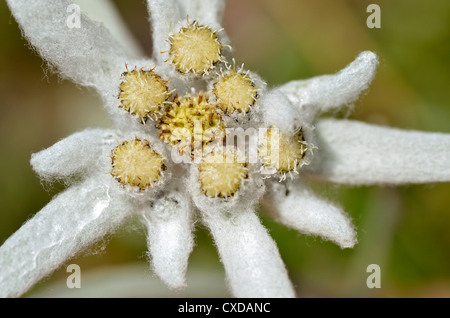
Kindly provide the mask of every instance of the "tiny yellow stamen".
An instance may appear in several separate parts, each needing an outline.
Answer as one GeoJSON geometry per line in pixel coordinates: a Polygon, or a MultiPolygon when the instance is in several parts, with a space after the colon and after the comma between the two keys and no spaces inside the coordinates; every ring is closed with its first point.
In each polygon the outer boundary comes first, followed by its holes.
{"type": "Polygon", "coordinates": [[[179,32],[171,35],[169,37],[170,48],[168,61],[176,67],[179,72],[186,73],[190,72],[199,75],[207,74],[214,66],[218,62],[222,60],[222,46],[217,37],[218,34],[210,28],[206,26],[198,25],[196,21],[181,29],[179,32]]]}
{"type": "Polygon", "coordinates": [[[305,154],[310,148],[304,139],[301,131],[297,134],[290,136],[283,134],[277,129],[268,129],[266,135],[265,135],[259,148],[259,154],[264,166],[276,170],[285,178],[286,173],[294,172],[297,173],[297,166],[303,162],[305,154]]]}
{"type": "Polygon", "coordinates": [[[131,71],[124,72],[122,75],[122,80],[120,87],[119,99],[121,103],[120,107],[139,118],[144,123],[148,118],[155,120],[162,112],[165,104],[170,95],[170,93],[166,82],[158,75],[151,70],[146,71],[136,68],[131,71]]]}
{"type": "Polygon", "coordinates": [[[236,111],[245,113],[249,111],[251,106],[255,103],[257,96],[257,90],[251,78],[245,73],[232,69],[227,74],[222,74],[214,85],[213,92],[217,99],[218,106],[224,111],[228,112],[230,114],[236,111]]]}
{"type": "Polygon", "coordinates": [[[112,168],[111,175],[123,185],[137,186],[142,190],[153,186],[162,176],[163,172],[166,168],[164,164],[163,157],[152,149],[148,141],[135,138],[134,140],[129,140],[124,142],[112,150],[112,168]]]}
{"type": "Polygon", "coordinates": [[[206,96],[202,93],[192,96],[188,93],[183,97],[175,97],[174,101],[161,118],[158,124],[160,140],[172,146],[177,146],[181,154],[187,149],[192,152],[195,147],[200,147],[214,140],[220,140],[225,135],[223,125],[221,119],[214,106],[209,103],[206,96]]]}
{"type": "Polygon", "coordinates": [[[237,156],[233,153],[229,153],[221,151],[216,151],[206,155],[202,162],[198,165],[199,173],[199,179],[201,183],[201,189],[206,196],[211,197],[220,197],[225,198],[233,196],[241,188],[244,179],[248,178],[248,169],[246,163],[242,163],[237,160],[237,156]]]}

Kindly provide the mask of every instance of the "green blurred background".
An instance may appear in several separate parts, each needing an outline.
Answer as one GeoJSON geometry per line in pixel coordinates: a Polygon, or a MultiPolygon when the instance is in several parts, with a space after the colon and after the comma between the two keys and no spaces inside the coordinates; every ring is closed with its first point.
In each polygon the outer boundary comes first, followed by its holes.
{"type": "MultiPolygon", "coordinates": [[[[357,103],[351,118],[378,124],[434,132],[450,132],[450,2],[446,0],[423,1],[405,0],[376,1],[346,0],[301,1],[297,0],[228,0],[224,21],[224,26],[232,42],[237,62],[256,72],[274,86],[293,80],[335,72],[347,65],[362,50],[372,50],[379,54],[381,61],[377,76],[368,92],[357,103]],[[368,29],[366,8],[371,2],[381,6],[381,29],[368,29]]],[[[347,187],[316,183],[314,189],[342,205],[352,217],[358,229],[359,243],[353,250],[342,250],[331,243],[300,234],[263,217],[264,222],[278,246],[300,297],[450,297],[450,184],[412,185],[401,187],[347,187]],[[381,289],[366,288],[367,266],[374,263],[381,266],[381,289]]],[[[98,97],[46,71],[42,59],[29,48],[5,3],[0,1],[2,40],[0,47],[0,161],[1,166],[0,191],[0,244],[65,186],[61,184],[41,184],[29,165],[30,154],[50,146],[61,138],[87,127],[107,127],[111,123],[103,110],[98,97]]],[[[188,287],[181,293],[171,292],[154,277],[146,263],[145,232],[136,221],[132,221],[102,244],[68,262],[79,264],[82,270],[82,289],[69,291],[65,284],[65,266],[37,285],[25,297],[65,296],[206,297],[229,296],[224,281],[224,273],[211,238],[205,229],[198,225],[196,232],[196,246],[191,256],[188,271],[188,287]]],[[[151,54],[151,43],[144,1],[115,0],[121,14],[147,53],[151,54]]]]}

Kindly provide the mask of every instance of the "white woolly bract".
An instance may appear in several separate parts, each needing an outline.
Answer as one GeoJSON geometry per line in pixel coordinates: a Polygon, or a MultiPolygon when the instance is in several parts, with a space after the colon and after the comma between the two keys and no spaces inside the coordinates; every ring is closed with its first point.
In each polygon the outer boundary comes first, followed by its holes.
{"type": "Polygon", "coordinates": [[[40,280],[51,273],[78,253],[111,232],[135,211],[135,205],[124,196],[104,184],[100,184],[93,178],[70,188],[58,195],[38,213],[28,221],[0,247],[0,297],[18,297],[40,280]]]}
{"type": "Polygon", "coordinates": [[[329,111],[335,111],[342,106],[349,106],[356,101],[361,93],[368,88],[375,75],[377,67],[379,63],[377,55],[371,51],[366,51],[359,54],[357,58],[345,68],[333,75],[324,75],[305,80],[293,81],[283,85],[277,89],[286,96],[299,111],[312,119],[315,115],[329,111]]]}
{"type": "Polygon", "coordinates": [[[127,54],[129,56],[137,58],[144,55],[143,50],[138,42],[132,33],[128,28],[126,23],[123,19],[117,7],[109,0],[98,0],[94,1],[90,0],[73,0],[73,2],[79,5],[82,11],[92,19],[103,23],[116,40],[120,43],[127,54]]]}
{"type": "Polygon", "coordinates": [[[279,128],[281,132],[287,135],[292,135],[301,128],[307,129],[312,127],[312,117],[309,113],[299,111],[280,90],[272,89],[263,96],[259,102],[259,108],[264,126],[268,128],[273,127],[279,128]]]}
{"type": "Polygon", "coordinates": [[[212,209],[201,211],[203,221],[210,230],[225,268],[228,285],[234,297],[250,297],[254,298],[273,297],[295,297],[295,293],[289,280],[285,266],[280,256],[277,246],[253,210],[244,208],[231,214],[220,213],[212,209]]]}
{"type": "Polygon", "coordinates": [[[143,212],[143,222],[147,229],[147,243],[149,250],[148,254],[153,272],[171,289],[180,289],[186,287],[186,272],[188,264],[188,259],[193,247],[193,227],[192,210],[190,197],[171,188],[161,197],[155,200],[151,206],[147,206],[143,212]]]}
{"type": "Polygon", "coordinates": [[[304,234],[323,237],[323,239],[333,241],[342,248],[351,248],[357,243],[356,233],[350,219],[341,208],[326,200],[317,196],[305,185],[300,180],[290,181],[283,183],[279,183],[271,179],[267,186],[268,192],[264,200],[265,205],[268,209],[271,215],[275,220],[304,234]]]}
{"type": "Polygon", "coordinates": [[[106,156],[105,149],[110,148],[116,143],[117,135],[114,130],[96,129],[88,129],[69,136],[56,143],[52,146],[46,149],[32,155],[30,162],[35,172],[45,181],[51,181],[55,179],[64,179],[76,174],[80,174],[85,175],[97,171],[103,167],[108,161],[106,156]]]}
{"type": "Polygon", "coordinates": [[[367,184],[399,184],[437,182],[450,182],[450,134],[410,131],[378,126],[350,120],[343,120],[327,119],[319,121],[316,130],[319,150],[313,164],[308,170],[315,177],[339,183],[360,185],[367,184]]]}
{"type": "Polygon", "coordinates": [[[147,6],[149,14],[149,19],[151,24],[153,43],[153,57],[159,64],[163,64],[168,57],[167,52],[165,55],[160,53],[168,50],[168,38],[172,31],[172,27],[179,21],[186,18],[183,14],[176,0],[147,0],[147,6]]]}
{"type": "Polygon", "coordinates": [[[63,77],[72,80],[76,83],[84,86],[93,87],[101,91],[105,82],[110,78],[115,64],[126,59],[126,55],[123,49],[108,31],[101,23],[90,20],[86,15],[81,14],[80,27],[68,27],[68,9],[71,2],[66,0],[55,1],[51,0],[30,1],[26,0],[7,0],[8,5],[21,28],[25,37],[39,53],[50,65],[55,66],[63,77]]]}
{"type": "Polygon", "coordinates": [[[225,9],[225,0],[207,0],[209,1],[201,0],[176,0],[181,10],[183,17],[189,16],[189,18],[193,20],[197,20],[203,23],[211,25],[220,25],[222,21],[223,14],[225,9]]]}
{"type": "Polygon", "coordinates": [[[184,96],[184,95],[188,94],[194,95],[207,90],[207,84],[204,77],[194,78],[191,76],[186,75],[179,72],[171,65],[167,62],[155,68],[155,72],[160,73],[165,75],[165,78],[170,79],[169,86],[171,91],[175,90],[172,95],[184,96]]]}

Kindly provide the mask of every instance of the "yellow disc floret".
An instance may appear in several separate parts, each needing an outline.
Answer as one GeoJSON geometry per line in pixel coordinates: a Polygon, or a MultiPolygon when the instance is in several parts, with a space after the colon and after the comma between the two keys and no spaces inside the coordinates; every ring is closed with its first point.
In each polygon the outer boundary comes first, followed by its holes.
{"type": "Polygon", "coordinates": [[[251,106],[255,103],[257,96],[257,90],[251,78],[246,74],[235,70],[231,70],[227,73],[221,75],[214,85],[213,92],[217,99],[217,103],[220,108],[230,114],[236,111],[245,113],[249,111],[251,106]]]}
{"type": "Polygon", "coordinates": [[[199,172],[199,178],[201,185],[201,189],[206,196],[211,197],[220,197],[225,198],[233,196],[241,188],[244,179],[248,178],[248,171],[247,164],[237,160],[237,156],[233,153],[228,153],[221,151],[216,151],[206,155],[203,160],[198,166],[199,172]]]}
{"type": "Polygon", "coordinates": [[[286,173],[297,172],[297,166],[304,162],[305,153],[310,149],[304,139],[301,131],[293,136],[288,136],[281,133],[276,127],[271,129],[268,129],[259,147],[259,155],[264,166],[276,170],[285,178],[286,173]]]}
{"type": "Polygon", "coordinates": [[[120,85],[120,94],[119,92],[120,107],[139,118],[144,124],[148,117],[149,118],[154,120],[161,114],[164,106],[170,94],[167,84],[162,78],[151,70],[146,71],[141,69],[133,69],[132,71],[124,72],[122,75],[122,81],[120,85]]]}
{"type": "Polygon", "coordinates": [[[214,67],[216,63],[222,60],[222,46],[217,37],[217,32],[214,32],[211,28],[200,25],[199,26],[196,21],[186,27],[181,28],[179,32],[169,36],[170,47],[169,52],[169,61],[175,66],[177,70],[183,73],[193,73],[197,75],[206,74],[214,67]]]}
{"type": "Polygon", "coordinates": [[[148,141],[135,138],[134,140],[129,140],[124,142],[112,150],[112,168],[111,175],[123,185],[137,186],[142,190],[153,186],[157,181],[161,179],[163,172],[166,168],[164,164],[163,157],[152,149],[148,141]]]}
{"type": "Polygon", "coordinates": [[[172,146],[177,146],[181,154],[186,151],[192,151],[196,148],[200,148],[204,145],[214,140],[220,140],[224,135],[224,128],[221,119],[214,106],[210,104],[205,95],[202,93],[192,96],[188,94],[182,97],[177,96],[172,104],[163,115],[159,122],[159,135],[162,141],[172,146]]]}

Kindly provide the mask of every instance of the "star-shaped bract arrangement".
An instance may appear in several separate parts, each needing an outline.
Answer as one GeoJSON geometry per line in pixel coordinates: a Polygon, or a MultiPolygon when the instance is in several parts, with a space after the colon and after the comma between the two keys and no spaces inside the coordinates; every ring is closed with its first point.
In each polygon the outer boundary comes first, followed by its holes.
{"type": "Polygon", "coordinates": [[[110,130],[95,129],[79,132],[32,156],[31,165],[44,181],[81,179],[56,197],[6,241],[0,248],[0,296],[20,296],[36,283],[85,248],[112,232],[129,217],[138,216],[147,229],[150,261],[153,271],[172,289],[184,288],[188,258],[193,246],[194,224],[198,218],[210,230],[225,268],[230,291],[236,297],[294,297],[295,293],[276,245],[254,211],[261,201],[276,220],[303,233],[318,236],[334,242],[343,248],[353,247],[357,243],[354,227],[342,208],[315,194],[306,183],[312,178],[353,185],[443,182],[450,180],[450,135],[397,130],[349,120],[321,119],[320,114],[351,106],[372,81],[378,64],[378,57],[373,52],[364,52],[340,72],[270,88],[255,74],[235,65],[229,40],[220,25],[224,4],[222,0],[205,1],[148,0],[154,47],[153,59],[138,59],[128,54],[103,25],[81,15],[81,27],[69,29],[66,24],[68,1],[41,1],[9,0],[8,5],[27,39],[41,55],[61,76],[98,92],[116,127],[110,130]],[[264,129],[255,145],[257,160],[252,162],[239,147],[216,147],[231,139],[227,128],[234,128],[238,137],[244,129],[264,129]]]}

